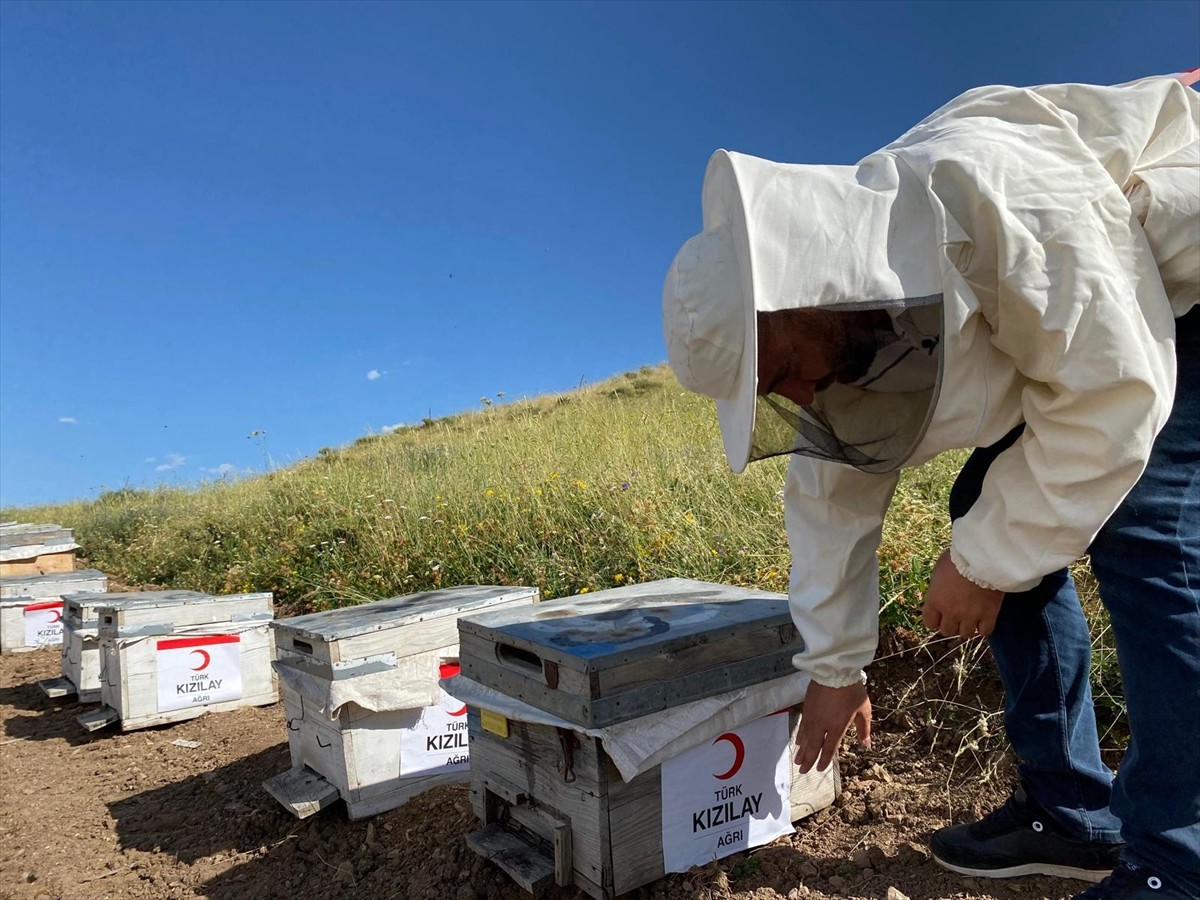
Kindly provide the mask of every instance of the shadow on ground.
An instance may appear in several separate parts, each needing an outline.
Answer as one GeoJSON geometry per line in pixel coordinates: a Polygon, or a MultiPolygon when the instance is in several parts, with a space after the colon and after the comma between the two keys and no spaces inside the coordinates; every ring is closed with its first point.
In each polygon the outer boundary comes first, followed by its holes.
{"type": "Polygon", "coordinates": [[[178,781],[142,792],[108,804],[109,812],[115,821],[118,841],[122,848],[169,854],[186,863],[225,852],[246,852],[270,845],[285,836],[296,820],[262,789],[262,782],[290,766],[287,744],[280,744],[215,769],[183,777],[178,781]]]}

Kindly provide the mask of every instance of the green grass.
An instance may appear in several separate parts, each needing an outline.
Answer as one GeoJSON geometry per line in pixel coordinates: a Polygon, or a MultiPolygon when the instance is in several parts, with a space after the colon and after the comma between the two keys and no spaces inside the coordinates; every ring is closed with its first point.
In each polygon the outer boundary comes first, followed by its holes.
{"type": "MultiPolygon", "coordinates": [[[[546,599],[675,575],[786,591],[789,561],[780,497],[786,460],[765,460],[736,477],[726,467],[711,402],[683,390],[665,367],[645,368],[575,392],[500,405],[375,436],[262,476],[196,488],[110,491],[91,502],[6,510],[3,517],[73,526],[90,562],[120,582],[216,592],[273,591],[282,614],[295,614],[451,585],[477,583],[536,585],[546,599]]],[[[964,454],[957,452],[905,472],[885,525],[879,560],[884,626],[918,625],[921,595],[933,561],[950,540],[945,500],[964,454]]],[[[1100,694],[1120,700],[1110,672],[1100,694]]]]}

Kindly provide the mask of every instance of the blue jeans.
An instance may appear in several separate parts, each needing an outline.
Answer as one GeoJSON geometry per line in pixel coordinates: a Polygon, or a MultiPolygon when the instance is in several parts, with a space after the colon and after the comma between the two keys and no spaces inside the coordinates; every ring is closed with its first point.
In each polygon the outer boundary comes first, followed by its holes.
{"type": "MultiPolygon", "coordinates": [[[[1089,678],[1091,636],[1068,571],[1053,572],[1029,592],[1006,595],[990,643],[1006,694],[1005,725],[1027,791],[1059,825],[1075,836],[1096,841],[1125,841],[1125,861],[1150,868],[1189,896],[1200,897],[1200,307],[1177,321],[1178,386],[1170,419],[1156,441],[1145,473],[1093,542],[1089,552],[1103,602],[1110,615],[1124,687],[1131,739],[1115,780],[1101,760],[1089,678]]],[[[1019,437],[1022,425],[997,444],[974,452],[962,469],[949,498],[952,519],[963,515],[976,500],[990,463],[1019,437]]]]}

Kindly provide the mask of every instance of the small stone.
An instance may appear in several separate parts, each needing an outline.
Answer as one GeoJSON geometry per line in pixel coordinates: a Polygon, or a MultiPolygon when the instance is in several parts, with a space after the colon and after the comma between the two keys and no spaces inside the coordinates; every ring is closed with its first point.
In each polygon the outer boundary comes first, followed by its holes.
{"type": "Polygon", "coordinates": [[[845,888],[847,882],[843,877],[836,875],[828,877],[827,881],[830,886],[836,890],[841,890],[845,888]]]}
{"type": "Polygon", "coordinates": [[[866,848],[861,847],[853,850],[850,856],[851,862],[857,867],[861,869],[868,868],[871,864],[869,853],[866,848]]]}
{"type": "Polygon", "coordinates": [[[910,900],[910,898],[894,886],[889,886],[886,896],[886,900],[910,900]]]}
{"type": "Polygon", "coordinates": [[[799,870],[802,875],[809,877],[814,877],[819,874],[819,870],[817,866],[809,861],[800,865],[799,870]]]}
{"type": "Polygon", "coordinates": [[[353,883],[355,879],[353,866],[350,861],[344,861],[338,865],[336,878],[341,881],[348,883],[353,883]]]}
{"type": "Polygon", "coordinates": [[[475,889],[469,885],[460,886],[456,896],[456,900],[477,900],[478,895],[475,889]]]}
{"type": "Polygon", "coordinates": [[[928,859],[929,855],[927,848],[919,844],[913,842],[909,842],[901,846],[899,853],[899,857],[902,862],[908,865],[916,865],[921,863],[928,859]]]}
{"type": "Polygon", "coordinates": [[[884,783],[892,783],[893,777],[880,763],[874,763],[859,776],[863,781],[872,781],[884,783]]]}

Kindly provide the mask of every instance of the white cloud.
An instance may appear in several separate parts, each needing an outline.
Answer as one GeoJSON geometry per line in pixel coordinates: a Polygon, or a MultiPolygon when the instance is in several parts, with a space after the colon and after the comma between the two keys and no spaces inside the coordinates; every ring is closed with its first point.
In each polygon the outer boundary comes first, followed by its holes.
{"type": "Polygon", "coordinates": [[[369,381],[377,380],[387,373],[376,369],[373,369],[368,372],[366,376],[369,381]]]}
{"type": "Polygon", "coordinates": [[[390,434],[397,430],[408,427],[407,423],[402,422],[394,424],[382,426],[380,430],[384,434],[390,434]]]}
{"type": "Polygon", "coordinates": [[[181,454],[175,453],[170,453],[166,457],[167,461],[156,466],[156,471],[161,472],[173,470],[183,465],[186,461],[187,457],[181,454]]]}
{"type": "Polygon", "coordinates": [[[201,467],[201,471],[219,477],[225,477],[231,475],[237,474],[238,470],[236,464],[228,463],[223,463],[216,467],[209,468],[201,467]]]}
{"type": "Polygon", "coordinates": [[[148,457],[144,459],[144,462],[148,464],[157,462],[157,457],[148,457]]]}
{"type": "Polygon", "coordinates": [[[78,424],[78,420],[74,417],[67,416],[63,416],[58,419],[59,423],[66,424],[72,424],[70,425],[78,424]]]}

